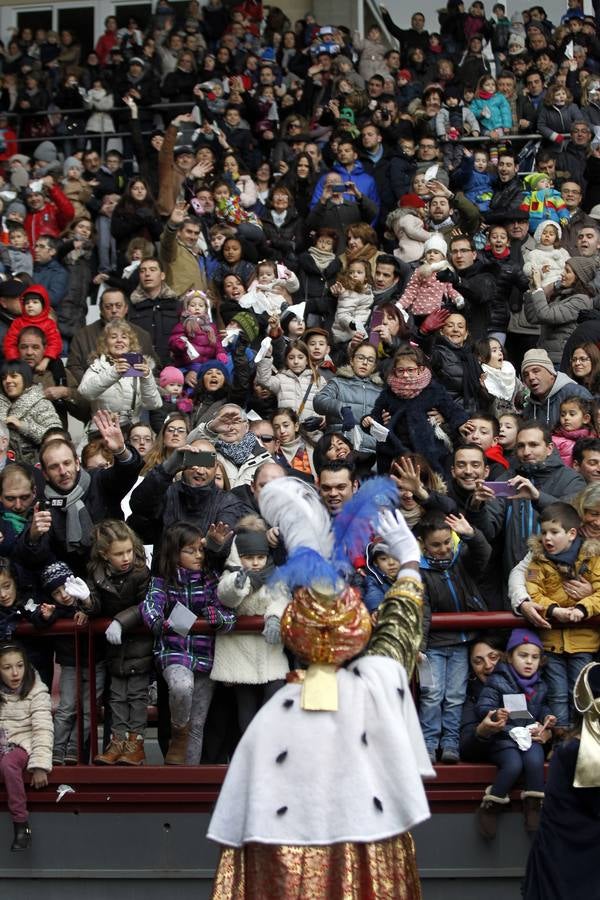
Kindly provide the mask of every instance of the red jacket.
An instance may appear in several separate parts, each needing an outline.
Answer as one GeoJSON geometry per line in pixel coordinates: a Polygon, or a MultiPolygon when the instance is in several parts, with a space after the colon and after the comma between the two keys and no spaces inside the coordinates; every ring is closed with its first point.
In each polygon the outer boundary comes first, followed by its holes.
{"type": "Polygon", "coordinates": [[[74,217],[75,211],[72,203],[57,185],[53,185],[49,190],[49,199],[40,210],[27,212],[24,225],[27,231],[30,246],[33,250],[35,242],[39,237],[47,235],[57,238],[74,217]]]}
{"type": "Polygon", "coordinates": [[[96,45],[95,50],[100,66],[107,66],[110,51],[118,44],[119,40],[116,32],[110,32],[106,31],[98,40],[96,45]]]}
{"type": "Polygon", "coordinates": [[[4,338],[3,347],[4,358],[8,361],[19,360],[18,346],[19,336],[24,327],[35,326],[44,332],[46,339],[45,357],[56,359],[61,356],[63,341],[56,324],[49,316],[51,305],[46,288],[41,285],[33,284],[26,288],[19,298],[22,310],[24,310],[24,299],[26,295],[33,293],[37,294],[44,300],[43,312],[36,316],[28,316],[23,313],[12,322],[4,338]]]}

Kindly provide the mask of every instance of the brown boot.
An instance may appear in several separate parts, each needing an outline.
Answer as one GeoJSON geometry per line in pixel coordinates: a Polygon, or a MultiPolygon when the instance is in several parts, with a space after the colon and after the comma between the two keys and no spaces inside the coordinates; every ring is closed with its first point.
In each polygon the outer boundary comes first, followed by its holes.
{"type": "Polygon", "coordinates": [[[97,755],[94,759],[94,764],[105,765],[114,765],[122,755],[125,744],[125,740],[116,735],[112,735],[110,742],[104,753],[97,755]]]}
{"type": "Polygon", "coordinates": [[[165,760],[165,765],[186,765],[186,760],[189,732],[189,723],[183,726],[178,726],[171,722],[171,738],[165,760]]]}
{"type": "Polygon", "coordinates": [[[477,812],[477,819],[480,834],[487,840],[492,840],[496,837],[497,827],[497,819],[498,815],[505,806],[509,804],[510,800],[509,796],[499,797],[491,794],[491,786],[486,789],[481,805],[477,812]]]}
{"type": "Polygon", "coordinates": [[[138,766],[143,765],[145,761],[144,743],[144,739],[143,735],[132,733],[128,733],[121,756],[117,759],[117,764],[121,765],[138,766]]]}
{"type": "Polygon", "coordinates": [[[524,791],[520,794],[523,805],[524,822],[526,833],[533,834],[539,829],[541,810],[545,793],[536,791],[524,791]]]}

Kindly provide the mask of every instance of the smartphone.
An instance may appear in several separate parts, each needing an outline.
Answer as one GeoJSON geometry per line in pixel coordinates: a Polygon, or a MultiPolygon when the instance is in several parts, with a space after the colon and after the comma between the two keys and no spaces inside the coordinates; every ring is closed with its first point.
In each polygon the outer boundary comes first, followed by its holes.
{"type": "Polygon", "coordinates": [[[517,492],[514,486],[506,482],[497,482],[492,481],[488,482],[484,482],[484,486],[493,491],[496,496],[501,497],[507,497],[514,496],[517,492]]]}
{"type": "Polygon", "coordinates": [[[383,320],[383,310],[379,310],[375,309],[371,316],[369,339],[369,343],[376,348],[378,349],[381,338],[380,334],[376,331],[374,329],[382,324],[383,320]]]}
{"type": "Polygon", "coordinates": [[[41,498],[38,502],[38,508],[40,512],[46,512],[51,511],[52,505],[50,501],[41,498]]]}
{"type": "Polygon", "coordinates": [[[346,190],[346,185],[340,184],[334,184],[331,189],[333,193],[344,193],[346,190]]]}
{"type": "Polygon", "coordinates": [[[141,377],[143,373],[134,367],[136,364],[140,364],[144,362],[143,354],[138,352],[129,352],[122,354],[122,358],[129,362],[130,368],[125,372],[123,377],[141,377]]]}
{"type": "Polygon", "coordinates": [[[216,453],[208,451],[194,451],[186,450],[184,453],[184,458],[183,460],[184,468],[200,467],[207,468],[213,468],[216,464],[216,453]]]}

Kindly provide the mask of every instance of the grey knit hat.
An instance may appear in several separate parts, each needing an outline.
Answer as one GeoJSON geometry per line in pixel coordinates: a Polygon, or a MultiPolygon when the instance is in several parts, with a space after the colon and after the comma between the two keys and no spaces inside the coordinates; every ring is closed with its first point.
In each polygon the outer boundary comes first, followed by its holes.
{"type": "Polygon", "coordinates": [[[580,281],[587,286],[593,281],[597,271],[596,265],[591,257],[576,256],[568,259],[567,264],[572,270],[580,281]]]}

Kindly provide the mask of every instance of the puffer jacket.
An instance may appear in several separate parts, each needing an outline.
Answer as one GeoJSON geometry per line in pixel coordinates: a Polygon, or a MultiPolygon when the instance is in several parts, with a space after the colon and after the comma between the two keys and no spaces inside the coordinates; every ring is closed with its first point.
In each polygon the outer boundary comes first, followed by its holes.
{"type": "MultiPolygon", "coordinates": [[[[92,413],[104,409],[119,413],[121,421],[132,421],[139,417],[140,411],[159,409],[162,405],[162,398],[151,371],[147,377],[127,377],[119,375],[114,366],[105,355],[95,359],[85,372],[79,387],[79,393],[91,402],[92,413]]],[[[146,361],[152,369],[152,360],[146,357],[146,361]]]]}
{"type": "Polygon", "coordinates": [[[267,247],[271,258],[283,261],[288,267],[296,266],[297,254],[303,242],[304,224],[294,207],[286,211],[285,220],[281,226],[277,226],[273,219],[272,211],[268,210],[261,218],[261,222],[267,247]]]}
{"type": "Polygon", "coordinates": [[[418,261],[422,258],[424,242],[432,235],[425,229],[422,218],[415,214],[414,210],[407,208],[399,208],[390,213],[386,221],[387,227],[392,230],[398,243],[398,247],[394,250],[394,254],[403,261],[409,263],[418,261]]]}
{"type": "Polygon", "coordinates": [[[101,615],[119,621],[123,630],[122,643],[118,646],[107,642],[105,653],[107,665],[112,675],[123,677],[134,674],[144,674],[150,671],[153,654],[153,639],[151,634],[138,633],[142,620],[139,605],[145,598],[149,586],[150,574],[148,568],[134,569],[121,575],[107,573],[104,565],[90,566],[88,579],[95,605],[99,608],[101,615]]]}
{"type": "Polygon", "coordinates": [[[287,369],[277,374],[272,373],[272,362],[270,358],[264,358],[257,364],[257,383],[267,388],[276,395],[279,408],[289,407],[298,412],[302,403],[304,404],[299,416],[301,422],[315,414],[314,405],[314,399],[316,395],[327,383],[324,377],[320,374],[314,379],[313,371],[309,368],[305,369],[299,376],[287,369]]]}
{"type": "Polygon", "coordinates": [[[423,652],[429,647],[446,647],[468,642],[472,639],[474,633],[466,631],[430,631],[432,613],[448,613],[481,612],[487,611],[487,607],[475,577],[485,569],[491,557],[491,547],[481,531],[474,529],[474,534],[468,538],[462,538],[457,542],[450,565],[445,568],[437,568],[434,563],[423,555],[419,563],[419,570],[424,583],[423,634],[421,648],[423,652]]]}
{"type": "MultiPolygon", "coordinates": [[[[215,639],[215,652],[210,679],[231,684],[262,684],[286,677],[289,667],[282,643],[268,645],[261,633],[247,634],[217,635],[215,639]]],[[[280,618],[291,599],[290,595],[276,586],[263,585],[257,590],[253,589],[248,577],[241,587],[235,582],[241,569],[238,565],[226,570],[220,578],[217,594],[222,605],[234,610],[237,616],[245,615],[269,617],[276,616],[280,618]]]]}
{"type": "MultiPolygon", "coordinates": [[[[313,403],[314,409],[317,414],[325,416],[327,420],[327,426],[337,432],[342,432],[342,407],[350,406],[357,425],[369,414],[383,388],[383,383],[380,376],[376,372],[367,378],[362,378],[356,375],[349,365],[338,369],[335,376],[323,387],[315,397],[313,403]]],[[[361,440],[360,451],[365,452],[375,452],[376,442],[372,436],[361,429],[361,440]]]]}
{"type": "Polygon", "coordinates": [[[468,343],[463,347],[459,347],[439,333],[434,342],[431,353],[431,369],[436,380],[446,388],[452,400],[468,411],[473,412],[482,408],[483,394],[478,383],[475,383],[475,374],[472,385],[465,381],[467,370],[463,357],[468,354],[471,358],[473,363],[472,368],[474,372],[482,373],[481,367],[477,362],[472,345],[468,343]]]}
{"type": "Polygon", "coordinates": [[[564,346],[577,325],[578,315],[583,310],[592,310],[593,302],[590,296],[578,293],[567,296],[561,294],[549,302],[543,289],[539,289],[525,293],[524,300],[525,313],[530,324],[541,324],[539,345],[547,351],[553,363],[558,367],[560,363],[564,346]]]}
{"type": "Polygon", "coordinates": [[[568,134],[574,121],[582,120],[582,112],[575,103],[566,104],[564,107],[548,106],[543,102],[539,111],[537,123],[537,129],[546,141],[546,147],[549,143],[554,147],[560,149],[561,141],[558,135],[568,134]]]}
{"type": "Polygon", "coordinates": [[[366,326],[375,300],[370,288],[366,291],[362,292],[346,289],[342,291],[338,297],[332,330],[332,334],[335,342],[349,342],[357,331],[366,331],[366,326]]]}
{"type": "MultiPolygon", "coordinates": [[[[504,706],[503,695],[523,694],[523,690],[517,681],[511,667],[506,663],[499,662],[493,672],[488,676],[485,684],[482,688],[476,706],[476,710],[479,722],[489,713],[504,706]]],[[[545,717],[551,713],[547,700],[547,687],[544,681],[540,678],[535,687],[535,691],[527,700],[527,709],[537,722],[542,723],[545,717]]],[[[516,745],[508,732],[516,723],[510,719],[503,730],[489,739],[489,749],[497,750],[507,748],[514,749],[516,745]]]]}
{"type": "Polygon", "coordinates": [[[6,359],[11,361],[19,359],[18,343],[20,335],[23,329],[31,326],[36,327],[43,331],[46,339],[45,351],[44,355],[52,359],[57,359],[62,354],[62,338],[55,321],[50,316],[51,308],[50,299],[46,288],[42,285],[32,284],[21,295],[19,299],[22,311],[21,315],[14,319],[8,330],[3,343],[3,352],[6,359]],[[35,316],[27,316],[24,311],[24,296],[35,293],[42,298],[43,306],[41,313],[35,316]]]}
{"type": "Polygon", "coordinates": [[[580,627],[564,629],[559,628],[545,629],[539,632],[545,650],[557,653],[595,653],[600,647],[600,631],[596,628],[585,628],[585,618],[600,614],[600,540],[586,540],[582,543],[574,565],[570,566],[553,563],[545,556],[540,536],[530,538],[529,544],[532,554],[532,558],[527,570],[526,579],[527,591],[532,600],[542,608],[542,614],[547,621],[552,622],[552,612],[555,607],[568,608],[575,607],[583,611],[585,615],[580,627]],[[574,578],[581,578],[590,583],[593,589],[592,594],[576,602],[566,594],[564,587],[564,582],[574,578]]]}
{"type": "Polygon", "coordinates": [[[224,363],[228,363],[229,359],[222,346],[221,339],[215,325],[211,324],[201,328],[195,335],[191,336],[186,334],[183,320],[173,327],[169,340],[169,347],[175,366],[183,368],[192,364],[198,366],[212,359],[216,359],[224,363]],[[185,337],[186,336],[198,355],[193,359],[189,353],[185,337]],[[211,329],[214,340],[209,339],[207,328],[211,329]]]}
{"type": "Polygon", "coordinates": [[[470,105],[470,109],[477,119],[481,126],[482,133],[486,134],[494,130],[501,128],[507,131],[512,131],[512,114],[509,103],[503,95],[496,91],[489,99],[484,99],[476,96],[470,105]],[[484,114],[489,111],[489,115],[484,114]]]}
{"type": "Polygon", "coordinates": [[[21,420],[21,428],[10,428],[9,447],[15,453],[15,462],[23,462],[35,465],[38,461],[38,451],[44,434],[49,428],[62,427],[60,418],[51,401],[44,397],[43,388],[37,384],[28,388],[13,402],[0,391],[0,421],[4,422],[8,416],[21,420]]]}
{"type": "Polygon", "coordinates": [[[36,672],[34,684],[25,698],[21,700],[18,695],[2,692],[0,706],[0,727],[6,731],[7,740],[23,748],[29,755],[27,770],[41,769],[48,772],[52,771],[52,754],[54,734],[50,695],[40,677],[36,672]]]}

